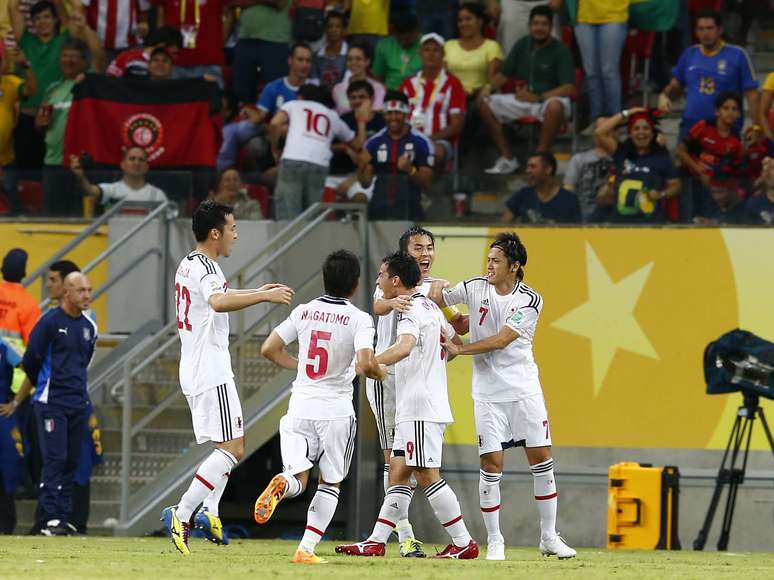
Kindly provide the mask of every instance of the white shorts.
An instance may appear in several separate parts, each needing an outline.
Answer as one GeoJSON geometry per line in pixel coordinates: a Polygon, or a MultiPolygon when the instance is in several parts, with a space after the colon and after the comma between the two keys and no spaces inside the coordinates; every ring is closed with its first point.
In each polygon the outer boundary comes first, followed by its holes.
{"type": "Polygon", "coordinates": [[[397,424],[395,430],[395,438],[393,446],[393,456],[403,456],[407,465],[411,467],[430,468],[440,468],[442,464],[442,455],[444,435],[446,424],[426,421],[405,421],[397,424]]]}
{"type": "Polygon", "coordinates": [[[207,441],[224,442],[239,438],[244,436],[244,424],[241,406],[234,382],[232,378],[228,382],[193,396],[185,396],[191,410],[193,427],[197,443],[201,444],[207,441]]]}
{"type": "Polygon", "coordinates": [[[312,468],[314,464],[318,464],[322,481],[330,484],[341,483],[348,473],[354,452],[356,428],[356,420],[354,416],[342,419],[320,420],[301,419],[284,415],[280,421],[280,444],[284,472],[294,475],[304,472],[312,468]]]}
{"type": "Polygon", "coordinates": [[[558,100],[563,106],[566,120],[571,119],[571,103],[569,98],[565,97],[550,97],[542,103],[531,103],[518,100],[514,94],[496,94],[490,96],[488,102],[490,109],[500,123],[506,123],[526,117],[533,117],[538,119],[542,122],[544,118],[544,113],[547,106],[552,100],[558,100]]]}
{"type": "Polygon", "coordinates": [[[479,450],[480,455],[506,449],[514,446],[535,447],[551,446],[551,442],[547,412],[542,394],[536,394],[530,397],[514,402],[500,402],[494,403],[474,401],[474,412],[476,429],[478,434],[479,450]]]}
{"type": "Polygon", "coordinates": [[[366,391],[367,397],[376,421],[380,444],[382,449],[392,449],[395,436],[396,401],[395,388],[395,376],[388,374],[384,382],[367,379],[366,386],[366,391]]]}

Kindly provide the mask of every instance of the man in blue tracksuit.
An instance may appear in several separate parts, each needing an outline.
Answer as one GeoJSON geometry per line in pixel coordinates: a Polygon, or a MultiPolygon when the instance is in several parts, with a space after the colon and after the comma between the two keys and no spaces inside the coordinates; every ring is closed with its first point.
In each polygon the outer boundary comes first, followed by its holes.
{"type": "Polygon", "coordinates": [[[30,380],[36,386],[33,403],[43,458],[39,500],[45,525],[40,532],[45,535],[66,535],[76,530],[69,522],[72,509],[72,484],[91,410],[87,387],[87,369],[94,353],[97,336],[96,323],[84,314],[91,302],[91,286],[86,275],[74,271],[65,278],[65,287],[60,306],[45,313],[34,327],[21,363],[30,380]]]}

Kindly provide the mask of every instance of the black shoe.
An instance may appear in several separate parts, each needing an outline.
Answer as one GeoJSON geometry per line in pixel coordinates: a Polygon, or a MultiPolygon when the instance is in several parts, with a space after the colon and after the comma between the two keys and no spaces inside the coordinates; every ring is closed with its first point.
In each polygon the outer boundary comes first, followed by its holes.
{"type": "Polygon", "coordinates": [[[45,527],[40,530],[41,535],[52,537],[53,536],[67,536],[75,534],[77,531],[73,525],[68,523],[63,523],[59,520],[50,520],[45,527]]]}

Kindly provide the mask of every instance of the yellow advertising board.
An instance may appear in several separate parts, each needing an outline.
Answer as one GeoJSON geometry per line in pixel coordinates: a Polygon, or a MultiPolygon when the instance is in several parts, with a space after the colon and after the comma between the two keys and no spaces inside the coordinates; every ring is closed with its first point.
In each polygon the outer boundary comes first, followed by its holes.
{"type": "MultiPolygon", "coordinates": [[[[774,262],[768,253],[774,245],[774,230],[756,229],[523,228],[516,230],[529,250],[525,281],[544,297],[544,306],[533,344],[550,416],[553,444],[563,446],[715,449],[724,448],[741,398],[739,394],[707,396],[703,376],[702,354],[707,344],[731,329],[743,328],[774,342],[774,262]]],[[[435,228],[437,256],[432,276],[455,282],[484,273],[489,245],[500,228],[435,228]]],[[[456,422],[447,433],[448,443],[473,444],[477,441],[472,414],[470,357],[460,357],[449,366],[450,393],[456,422]]],[[[753,448],[767,449],[762,429],[756,427],[753,448]]],[[[774,405],[766,400],[763,405],[774,418],[774,405]]]]}

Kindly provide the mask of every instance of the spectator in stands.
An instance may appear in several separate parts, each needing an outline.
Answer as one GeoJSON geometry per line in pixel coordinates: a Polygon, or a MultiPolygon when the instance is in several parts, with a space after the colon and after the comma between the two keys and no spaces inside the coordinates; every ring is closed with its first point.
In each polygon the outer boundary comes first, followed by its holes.
{"type": "Polygon", "coordinates": [[[50,85],[43,95],[43,99],[35,119],[35,125],[37,129],[45,132],[46,153],[44,163],[42,183],[44,198],[44,211],[46,215],[76,216],[82,214],[81,198],[68,175],[62,171],[65,129],[73,96],[72,92],[76,83],[81,81],[88,67],[90,55],[87,45],[78,38],[68,38],[62,43],[60,51],[60,64],[63,79],[50,85]]]}
{"type": "Polygon", "coordinates": [[[320,85],[331,91],[335,85],[343,78],[346,69],[348,45],[344,38],[345,25],[344,20],[344,15],[336,11],[329,11],[325,18],[325,39],[323,43],[314,55],[311,77],[319,80],[320,85]]]}
{"type": "Polygon", "coordinates": [[[293,219],[314,203],[321,200],[331,156],[331,145],[334,138],[349,144],[355,151],[361,148],[366,136],[367,107],[361,107],[357,112],[357,134],[344,123],[333,109],[333,104],[329,93],[319,86],[308,84],[299,89],[298,100],[285,103],[270,121],[270,133],[273,153],[280,166],[274,195],[275,217],[279,220],[293,219]],[[285,147],[280,154],[279,145],[280,139],[286,135],[285,147]]]}
{"type": "Polygon", "coordinates": [[[148,76],[149,80],[171,80],[176,72],[176,68],[172,57],[167,49],[163,47],[158,47],[152,51],[148,67],[148,76]]]}
{"type": "MultiPolygon", "coordinates": [[[[336,198],[343,197],[348,200],[363,203],[370,201],[373,195],[373,184],[368,188],[363,188],[357,177],[358,152],[346,143],[334,143],[332,148],[334,153],[331,159],[328,178],[326,180],[326,190],[333,190],[336,198]]],[[[366,105],[369,114],[366,120],[366,135],[369,139],[385,127],[384,117],[381,111],[375,111],[371,105],[374,97],[373,85],[365,80],[356,80],[351,82],[347,90],[349,98],[350,108],[355,111],[366,105]]],[[[353,131],[357,131],[357,120],[354,112],[350,111],[341,116],[342,121],[353,131]]]]}
{"type": "Polygon", "coordinates": [[[774,71],[767,76],[763,86],[760,99],[759,114],[757,123],[769,141],[770,151],[772,155],[771,149],[774,144],[774,132],[772,129],[772,103],[774,103],[774,71]]]}
{"type": "Polygon", "coordinates": [[[236,219],[243,219],[256,220],[264,218],[260,203],[256,200],[250,197],[246,188],[243,183],[238,169],[233,167],[226,169],[219,174],[216,191],[211,192],[210,199],[229,206],[233,209],[233,214],[236,219]]]}
{"type": "Polygon", "coordinates": [[[581,211],[578,197],[573,193],[563,188],[556,177],[557,163],[555,157],[549,153],[541,152],[529,157],[527,165],[527,173],[528,185],[512,195],[506,202],[506,208],[500,221],[510,222],[516,219],[523,223],[578,223],[582,221],[581,211]]]}
{"type": "Polygon", "coordinates": [[[233,89],[240,101],[246,104],[256,102],[257,87],[259,83],[269,83],[288,74],[288,62],[286,58],[291,37],[289,14],[291,2],[287,0],[263,0],[245,7],[240,11],[239,38],[236,46],[233,67],[233,89]]]}
{"type": "Polygon", "coordinates": [[[75,12],[61,23],[54,3],[47,0],[42,0],[34,4],[30,10],[31,18],[35,29],[29,29],[20,10],[20,0],[10,0],[8,7],[13,33],[37,78],[39,91],[23,99],[20,104],[20,113],[14,133],[17,167],[22,170],[33,169],[38,170],[42,167],[46,153],[46,145],[40,132],[36,130],[36,114],[44,96],[50,85],[61,80],[60,54],[63,43],[71,37],[80,39],[87,43],[94,57],[94,67],[96,71],[104,70],[104,53],[96,33],[87,26],[83,15],[75,12]],[[64,31],[62,24],[67,27],[64,31]]]}
{"type": "MultiPolygon", "coordinates": [[[[497,39],[506,55],[511,50],[517,41],[529,33],[528,25],[530,12],[535,6],[542,5],[550,7],[553,11],[558,12],[562,5],[562,0],[486,0],[486,10],[493,22],[498,23],[497,32],[497,39]]],[[[558,23],[554,25],[554,35],[559,39],[558,28],[558,23]]]]}
{"type": "MultiPolygon", "coordinates": [[[[218,83],[219,87],[223,88],[224,43],[223,16],[227,0],[208,0],[204,3],[200,0],[151,0],[158,8],[158,21],[179,30],[183,39],[183,45],[175,60],[175,78],[197,78],[206,77],[218,83]]],[[[250,9],[243,9],[243,14],[250,9]]]]}
{"type": "Polygon", "coordinates": [[[127,49],[119,54],[109,65],[106,71],[106,76],[117,77],[134,77],[145,78],[149,75],[148,70],[151,54],[159,48],[165,48],[174,60],[182,49],[183,39],[179,30],[168,26],[164,26],[149,34],[146,38],[144,46],[127,49]]]}
{"type": "MultiPolygon", "coordinates": [[[[598,193],[602,187],[606,185],[612,164],[612,159],[606,150],[601,147],[598,137],[594,134],[593,139],[594,147],[590,150],[578,153],[572,156],[567,167],[563,181],[563,188],[576,194],[579,200],[584,223],[601,221],[600,217],[595,213],[597,206],[596,202],[598,193]]],[[[598,125],[607,119],[603,117],[597,120],[598,125]]]]}
{"type": "Polygon", "coordinates": [[[373,93],[372,108],[376,110],[382,110],[384,100],[385,88],[383,84],[367,75],[371,63],[368,46],[361,42],[354,42],[349,45],[346,61],[347,69],[342,80],[334,86],[332,93],[337,112],[341,115],[351,111],[348,95],[348,86],[355,81],[367,81],[372,87],[373,93]]]}
{"type": "MultiPolygon", "coordinates": [[[[710,181],[723,184],[740,176],[744,155],[744,148],[739,136],[734,127],[741,114],[742,100],[738,93],[723,92],[715,99],[715,119],[708,121],[702,120],[692,126],[683,141],[677,148],[677,156],[683,166],[688,170],[695,180],[692,187],[694,212],[700,216],[708,217],[715,208],[710,189],[710,181]]],[[[723,199],[729,199],[724,193],[718,192],[723,199]]]]}
{"type": "Polygon", "coordinates": [[[650,112],[642,107],[622,111],[598,124],[595,133],[601,147],[613,157],[614,173],[597,198],[601,213],[606,208],[611,220],[621,222],[653,222],[664,221],[664,201],[680,193],[680,181],[670,155],[664,146],[659,143],[656,123],[650,112]],[[623,122],[627,124],[628,138],[620,144],[615,135],[616,127],[623,122]]]}
{"type": "Polygon", "coordinates": [[[744,224],[746,216],[743,203],[735,182],[729,181],[712,181],[708,189],[708,193],[712,201],[711,205],[707,204],[693,219],[695,224],[714,226],[744,224]]]}
{"type": "Polygon", "coordinates": [[[620,59],[627,36],[630,0],[567,0],[567,6],[571,21],[574,25],[575,36],[582,58],[589,94],[592,121],[601,116],[612,116],[622,108],[622,94],[620,72],[620,59]]]}
{"type": "MultiPolygon", "coordinates": [[[[730,91],[745,95],[750,119],[758,119],[758,83],[749,57],[746,51],[739,47],[727,44],[722,40],[723,22],[719,13],[708,11],[698,13],[695,30],[700,44],[688,48],[681,55],[677,64],[672,70],[673,78],[659,96],[659,108],[665,112],[671,111],[672,105],[671,98],[683,91],[687,94],[680,129],[680,139],[684,137],[690,128],[700,121],[711,121],[715,114],[715,100],[720,93],[730,91]]],[[[736,131],[741,131],[743,120],[741,116],[735,125],[736,131]]]]}
{"type": "Polygon", "coordinates": [[[374,194],[369,206],[369,219],[405,219],[417,222],[423,218],[421,199],[422,192],[430,188],[433,177],[433,144],[426,136],[412,128],[408,121],[410,109],[407,96],[399,91],[390,91],[386,94],[384,112],[386,127],[368,140],[366,144],[366,151],[359,163],[359,179],[363,187],[371,187],[375,178],[374,194]]]}
{"type": "Polygon", "coordinates": [[[493,82],[503,60],[503,53],[501,47],[496,41],[484,37],[483,30],[486,20],[486,16],[481,4],[474,2],[466,2],[461,4],[457,12],[457,26],[459,30],[459,37],[447,41],[445,47],[445,60],[448,71],[459,79],[468,95],[474,95],[482,86],[493,82]]]}
{"type": "Polygon", "coordinates": [[[120,51],[135,46],[147,36],[149,31],[148,18],[150,3],[146,0],[131,0],[127,1],[105,0],[80,0],[81,9],[77,2],[69,4],[70,9],[76,6],[85,12],[88,26],[96,32],[102,45],[105,50],[107,62],[113,61],[120,51]]]}
{"type": "Polygon", "coordinates": [[[575,75],[572,55],[566,46],[551,36],[553,13],[547,6],[537,6],[530,11],[529,35],[519,40],[510,52],[499,73],[495,77],[490,89],[498,90],[510,79],[516,79],[516,94],[490,95],[489,85],[485,85],[479,93],[478,106],[481,117],[500,154],[494,165],[485,172],[492,174],[508,174],[518,170],[518,165],[501,125],[527,117],[537,118],[542,123],[537,149],[538,153],[549,151],[562,126],[571,115],[571,98],[575,96],[575,75]]]}
{"type": "Polygon", "coordinates": [[[453,38],[457,36],[457,12],[459,0],[423,0],[417,3],[416,9],[419,20],[420,29],[423,35],[434,32],[445,38],[453,38]]]}
{"type": "Polygon", "coordinates": [[[124,200],[131,202],[161,202],[166,201],[167,197],[163,191],[145,181],[149,170],[147,154],[144,149],[135,146],[124,149],[121,167],[122,172],[122,180],[110,183],[92,184],[88,179],[78,157],[72,154],[70,158],[70,169],[76,178],[82,194],[91,197],[104,206],[116,202],[124,200]]]}
{"type": "Polygon", "coordinates": [[[361,0],[344,0],[343,5],[344,11],[350,10],[348,33],[350,40],[363,42],[373,50],[377,43],[388,34],[390,3],[385,1],[361,0]]]}
{"type": "Polygon", "coordinates": [[[444,39],[436,33],[430,33],[423,36],[420,42],[422,67],[419,73],[403,81],[400,89],[408,96],[410,108],[410,125],[431,139],[434,145],[434,156],[437,169],[444,169],[447,161],[453,158],[455,147],[464,124],[467,103],[464,89],[459,79],[447,72],[444,66],[444,39]]]}
{"type": "Polygon", "coordinates": [[[8,47],[2,54],[0,84],[0,169],[3,175],[3,190],[9,203],[10,214],[16,214],[22,210],[18,200],[17,191],[16,175],[14,163],[15,156],[13,138],[13,129],[16,121],[18,105],[21,99],[28,98],[37,92],[37,81],[33,70],[27,63],[26,58],[18,47],[8,47]],[[17,66],[26,73],[24,79],[15,74],[17,66]]]}
{"type": "Polygon", "coordinates": [[[774,158],[770,157],[763,159],[761,176],[756,184],[755,195],[751,196],[746,202],[745,207],[745,222],[749,224],[762,225],[766,225],[770,226],[774,225],[774,158]]]}
{"type": "Polygon", "coordinates": [[[375,77],[384,83],[387,89],[392,90],[398,89],[403,80],[417,73],[421,67],[421,61],[419,53],[419,30],[417,17],[412,13],[400,13],[394,23],[392,36],[380,40],[376,47],[372,70],[375,77]]]}

